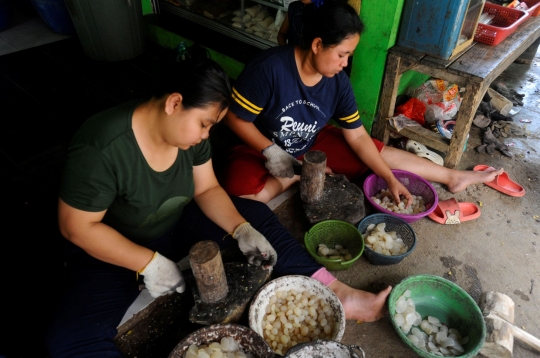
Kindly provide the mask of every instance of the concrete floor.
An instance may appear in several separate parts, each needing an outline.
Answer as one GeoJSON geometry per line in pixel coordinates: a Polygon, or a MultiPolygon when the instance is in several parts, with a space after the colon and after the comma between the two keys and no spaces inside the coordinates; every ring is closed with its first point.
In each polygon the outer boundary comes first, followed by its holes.
{"type": "MultiPolygon", "coordinates": [[[[528,65],[514,63],[498,79],[519,92],[526,94],[523,107],[515,107],[521,111],[513,116],[514,122],[526,128],[529,133],[528,137],[516,137],[502,138],[509,146],[514,158],[503,157],[498,151],[492,155],[478,153],[473,149],[481,143],[481,130],[473,126],[466,152],[460,164],[460,169],[471,169],[479,163],[504,168],[512,179],[524,186],[527,192],[523,198],[507,196],[483,184],[470,186],[465,192],[453,195],[440,185],[435,186],[441,201],[453,197],[460,201],[482,202],[482,214],[477,220],[465,222],[459,225],[441,225],[425,218],[411,224],[418,237],[416,249],[399,264],[390,266],[372,266],[362,256],[350,270],[333,272],[340,280],[354,287],[375,292],[389,284],[395,285],[408,276],[419,274],[437,275],[453,281],[465,290],[476,300],[483,291],[496,291],[508,295],[515,303],[515,324],[540,338],[540,194],[538,190],[538,180],[540,176],[540,116],[540,90],[538,86],[540,74],[540,52],[532,64],[528,65]],[[531,119],[531,124],[521,123],[520,119],[531,119]]],[[[359,324],[348,320],[342,343],[360,345],[365,351],[367,357],[409,358],[417,355],[399,339],[388,316],[378,322],[359,324]]],[[[298,196],[293,196],[275,211],[300,240],[303,235],[303,228],[298,225],[302,218],[291,214],[298,213],[298,196]]],[[[540,353],[535,353],[515,343],[514,348],[514,357],[538,357],[540,353]]]]}

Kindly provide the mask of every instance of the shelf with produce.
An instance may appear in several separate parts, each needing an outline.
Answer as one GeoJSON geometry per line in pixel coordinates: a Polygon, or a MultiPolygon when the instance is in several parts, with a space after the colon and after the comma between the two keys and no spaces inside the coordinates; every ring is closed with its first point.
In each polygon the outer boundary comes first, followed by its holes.
{"type": "MultiPolygon", "coordinates": [[[[242,0],[235,10],[232,10],[230,5],[226,8],[217,9],[207,2],[203,5],[197,4],[198,7],[192,5],[188,8],[184,7],[178,2],[170,0],[159,0],[160,10],[186,19],[223,34],[227,36],[241,41],[258,48],[265,49],[273,47],[277,45],[277,40],[271,41],[269,38],[270,34],[263,31],[256,34],[253,27],[252,31],[247,28],[249,20],[242,24],[238,21],[248,14],[245,11],[254,7],[251,2],[242,0]],[[243,10],[245,16],[240,16],[243,10]]],[[[258,4],[262,9],[269,13],[273,10],[258,4]]],[[[268,24],[269,20],[267,18],[264,24],[268,24]]],[[[273,29],[277,30],[273,24],[273,29]]],[[[262,20],[260,26],[263,25],[262,20]]],[[[275,22],[275,16],[273,18],[275,22]]]]}

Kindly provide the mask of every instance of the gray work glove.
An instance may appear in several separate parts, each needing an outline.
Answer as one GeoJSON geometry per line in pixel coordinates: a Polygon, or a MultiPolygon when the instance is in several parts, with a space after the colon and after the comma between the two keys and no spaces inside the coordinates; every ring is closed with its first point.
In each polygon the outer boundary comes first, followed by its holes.
{"type": "Polygon", "coordinates": [[[277,260],[277,253],[264,236],[251,226],[249,222],[244,222],[235,229],[232,235],[238,242],[240,249],[247,258],[249,263],[257,266],[264,265],[265,268],[275,265],[277,260]]]}
{"type": "Polygon", "coordinates": [[[150,294],[154,298],[177,291],[179,293],[184,292],[186,285],[182,274],[177,264],[156,252],[153,258],[144,269],[138,272],[144,276],[144,283],[150,294]]]}
{"type": "Polygon", "coordinates": [[[302,164],[291,155],[282,149],[276,144],[274,144],[262,150],[262,154],[267,158],[266,167],[272,175],[282,178],[293,178],[294,174],[293,166],[299,166],[302,164]]]}

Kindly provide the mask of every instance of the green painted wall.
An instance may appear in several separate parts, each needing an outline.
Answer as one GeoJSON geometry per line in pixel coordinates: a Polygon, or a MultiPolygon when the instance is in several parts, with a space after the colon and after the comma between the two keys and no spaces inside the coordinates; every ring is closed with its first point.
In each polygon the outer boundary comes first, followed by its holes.
{"type": "Polygon", "coordinates": [[[142,7],[143,15],[147,15],[155,13],[153,11],[153,9],[150,0],[141,0],[142,4],[142,7]]]}
{"type": "Polygon", "coordinates": [[[414,89],[418,87],[428,80],[431,77],[428,75],[422,74],[411,70],[403,73],[398,89],[398,94],[406,94],[410,89],[414,89]]]}
{"type": "MultiPolygon", "coordinates": [[[[192,45],[194,42],[177,34],[173,33],[153,24],[149,24],[148,35],[150,40],[166,48],[174,49],[183,41],[188,46],[192,45]]],[[[211,49],[208,49],[211,58],[221,65],[230,78],[236,79],[244,67],[244,64],[240,62],[222,54],[211,49]]]]}
{"type": "Polygon", "coordinates": [[[400,19],[404,0],[389,0],[385,1],[362,1],[360,16],[365,24],[365,30],[355,51],[353,57],[351,72],[351,81],[362,120],[369,133],[377,114],[380,94],[386,61],[387,50],[395,44],[400,19]]]}

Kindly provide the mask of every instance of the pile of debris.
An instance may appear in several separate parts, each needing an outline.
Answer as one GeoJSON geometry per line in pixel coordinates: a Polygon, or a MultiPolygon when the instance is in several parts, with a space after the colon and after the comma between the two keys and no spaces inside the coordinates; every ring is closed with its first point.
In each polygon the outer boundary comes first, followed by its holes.
{"type": "MultiPolygon", "coordinates": [[[[493,154],[495,150],[499,150],[504,155],[508,157],[513,157],[507,146],[498,139],[499,137],[520,136],[526,136],[526,132],[524,128],[513,122],[513,118],[507,115],[508,112],[501,113],[492,103],[492,98],[488,91],[485,95],[477,110],[475,119],[473,120],[473,124],[480,128],[484,129],[482,144],[474,149],[479,153],[484,153],[493,154]]],[[[523,98],[525,95],[508,88],[504,83],[500,82],[494,85],[492,89],[504,97],[515,106],[523,106],[523,98]]]]}

